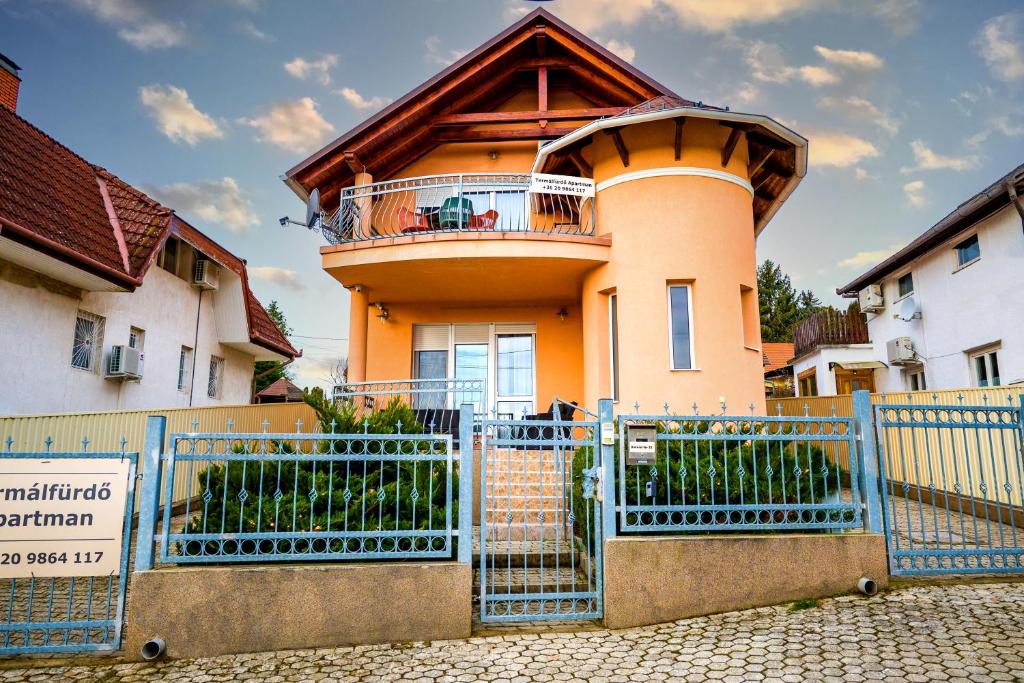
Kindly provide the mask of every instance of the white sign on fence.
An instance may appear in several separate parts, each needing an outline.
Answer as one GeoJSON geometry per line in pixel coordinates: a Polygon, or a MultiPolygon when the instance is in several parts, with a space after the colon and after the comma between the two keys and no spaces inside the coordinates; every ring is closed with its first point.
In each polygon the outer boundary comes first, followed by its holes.
{"type": "Polygon", "coordinates": [[[67,576],[104,576],[119,573],[130,460],[76,458],[0,459],[0,578],[67,576]]]}
{"type": "Polygon", "coordinates": [[[595,196],[595,185],[592,179],[560,175],[533,173],[531,176],[529,192],[533,193],[569,195],[591,198],[595,196]]]}

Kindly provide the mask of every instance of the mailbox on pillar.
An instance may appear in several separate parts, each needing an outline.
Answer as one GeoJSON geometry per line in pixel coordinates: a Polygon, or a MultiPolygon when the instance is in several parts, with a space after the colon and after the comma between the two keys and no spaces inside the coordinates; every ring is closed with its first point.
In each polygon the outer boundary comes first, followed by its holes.
{"type": "Polygon", "coordinates": [[[626,426],[626,436],[627,444],[626,465],[650,465],[656,462],[657,427],[652,424],[629,422],[626,426]]]}

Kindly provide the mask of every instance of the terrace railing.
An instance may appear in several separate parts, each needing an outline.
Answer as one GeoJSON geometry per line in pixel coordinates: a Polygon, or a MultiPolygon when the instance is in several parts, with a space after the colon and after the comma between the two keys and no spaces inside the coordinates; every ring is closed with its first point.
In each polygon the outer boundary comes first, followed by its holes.
{"type": "Polygon", "coordinates": [[[801,529],[834,530],[863,527],[854,424],[853,418],[804,418],[798,417],[637,415],[620,418],[618,483],[620,506],[620,528],[623,532],[792,530],[801,529]],[[628,425],[653,425],[657,431],[655,448],[640,465],[640,458],[629,455],[628,425]],[[830,453],[841,443],[851,456],[846,471],[830,453]]]}
{"type": "Polygon", "coordinates": [[[339,209],[325,221],[322,230],[329,243],[338,244],[429,233],[492,232],[525,232],[594,235],[594,204],[592,199],[573,195],[530,192],[530,174],[481,174],[434,175],[400,179],[350,187],[342,189],[339,209]]]}
{"type": "Polygon", "coordinates": [[[368,418],[370,413],[381,410],[397,399],[413,409],[418,424],[428,433],[448,434],[458,438],[460,419],[459,407],[465,403],[473,404],[476,416],[483,417],[487,385],[483,379],[466,379],[442,378],[438,379],[404,379],[336,385],[333,390],[333,399],[340,404],[347,404],[354,408],[360,418],[368,418]]]}
{"type": "Polygon", "coordinates": [[[457,486],[451,436],[422,434],[190,433],[171,435],[169,452],[164,456],[167,477],[174,478],[182,468],[190,487],[183,510],[174,510],[170,488],[166,494],[160,542],[162,563],[202,563],[410,558],[454,558],[453,519],[457,519],[452,489],[457,486]]]}
{"type": "Polygon", "coordinates": [[[835,310],[824,310],[813,315],[798,325],[794,330],[794,355],[799,356],[823,345],[838,345],[868,343],[870,339],[865,315],[860,312],[843,313],[835,310]]]}

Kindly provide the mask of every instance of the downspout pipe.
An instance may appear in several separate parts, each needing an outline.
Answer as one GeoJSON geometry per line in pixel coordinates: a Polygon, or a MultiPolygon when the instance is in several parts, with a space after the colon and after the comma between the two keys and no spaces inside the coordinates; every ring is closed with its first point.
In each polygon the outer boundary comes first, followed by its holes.
{"type": "Polygon", "coordinates": [[[199,293],[195,328],[193,352],[193,365],[191,373],[191,378],[189,392],[189,408],[193,405],[194,384],[196,365],[198,358],[198,340],[200,321],[200,317],[203,294],[205,290],[200,289],[199,293]]]}
{"type": "Polygon", "coordinates": [[[1024,230],[1024,205],[1017,193],[1014,183],[1012,182],[1007,182],[1006,187],[1009,197],[1016,209],[1021,219],[1022,225],[1022,230],[1024,230]]]}

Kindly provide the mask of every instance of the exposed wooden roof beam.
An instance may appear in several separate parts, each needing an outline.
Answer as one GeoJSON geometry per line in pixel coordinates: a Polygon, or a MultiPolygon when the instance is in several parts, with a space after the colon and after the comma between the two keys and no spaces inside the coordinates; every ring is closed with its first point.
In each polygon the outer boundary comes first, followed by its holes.
{"type": "Polygon", "coordinates": [[[366,171],[366,167],[360,160],[358,156],[352,151],[345,151],[344,156],[344,161],[345,163],[353,173],[360,173],[366,171]]]}
{"type": "Polygon", "coordinates": [[[727,166],[736,147],[742,131],[736,128],[732,128],[727,139],[722,151],[721,160],[721,164],[723,167],[727,166]]]}
{"type": "Polygon", "coordinates": [[[540,111],[521,111],[466,113],[441,115],[434,118],[432,122],[433,126],[466,125],[473,125],[493,123],[513,123],[538,121],[544,118],[551,121],[562,120],[578,120],[593,119],[621,114],[627,108],[621,106],[540,111]]]}
{"type": "Polygon", "coordinates": [[[764,165],[767,162],[776,154],[776,150],[772,149],[769,149],[757,159],[748,164],[748,178],[752,178],[764,165]]]}
{"type": "Polygon", "coordinates": [[[611,129],[606,129],[602,132],[611,137],[624,167],[629,167],[629,153],[623,139],[619,128],[613,128],[611,129]]]}
{"type": "Polygon", "coordinates": [[[534,29],[534,34],[536,37],[536,43],[537,53],[540,57],[544,57],[546,54],[546,27],[543,25],[537,25],[534,29]]]}
{"type": "MultiPolygon", "coordinates": [[[[548,109],[548,71],[546,66],[540,66],[537,71],[538,110],[545,113],[548,109]]],[[[541,128],[546,128],[548,120],[546,118],[538,120],[541,128]]]]}
{"type": "Polygon", "coordinates": [[[566,154],[566,158],[570,160],[576,167],[581,176],[588,177],[593,177],[593,171],[592,167],[583,157],[579,149],[572,149],[566,154]]]}
{"type": "Polygon", "coordinates": [[[675,124],[674,145],[674,159],[677,161],[681,159],[682,144],[683,138],[683,130],[686,120],[684,117],[679,117],[673,120],[675,124]]]}
{"type": "Polygon", "coordinates": [[[634,98],[639,97],[643,99],[648,99],[656,96],[660,93],[628,74],[623,73],[621,69],[593,55],[581,53],[576,45],[566,37],[557,32],[550,32],[549,37],[598,73],[616,80],[629,88],[634,98]]]}
{"type": "Polygon", "coordinates": [[[497,142],[521,140],[533,140],[557,138],[574,131],[576,127],[556,128],[547,128],[543,129],[539,128],[507,129],[481,130],[449,130],[439,131],[433,135],[434,140],[442,143],[449,142],[497,142]]]}
{"type": "MultiPolygon", "coordinates": [[[[597,73],[588,70],[580,66],[575,66],[570,69],[573,79],[583,84],[583,87],[596,92],[610,102],[638,104],[638,100],[650,99],[644,95],[629,90],[597,73]]],[[[576,89],[580,88],[578,84],[576,89]]]]}
{"type": "Polygon", "coordinates": [[[768,147],[780,151],[785,151],[790,150],[793,146],[792,144],[782,140],[773,135],[769,134],[762,127],[748,132],[748,143],[753,143],[768,147]]]}

